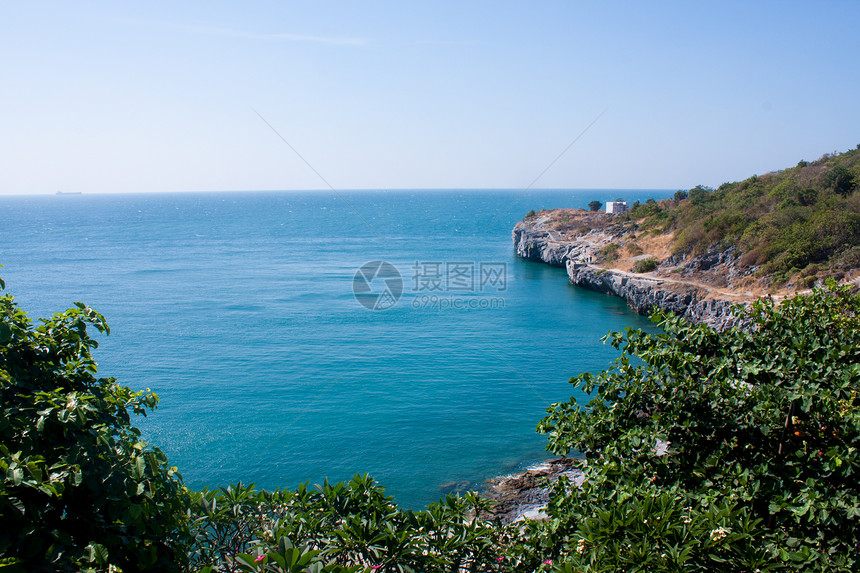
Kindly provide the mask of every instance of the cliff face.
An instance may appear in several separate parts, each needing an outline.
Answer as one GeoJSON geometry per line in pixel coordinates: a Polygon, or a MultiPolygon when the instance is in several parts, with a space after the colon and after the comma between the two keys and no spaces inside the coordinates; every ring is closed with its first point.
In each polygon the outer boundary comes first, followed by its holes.
{"type": "Polygon", "coordinates": [[[577,259],[585,255],[582,246],[556,240],[550,232],[543,228],[527,227],[520,223],[513,229],[513,237],[516,251],[519,256],[533,261],[546,263],[553,266],[564,266],[566,261],[570,259],[577,259]]]}
{"type": "MultiPolygon", "coordinates": [[[[658,308],[667,310],[698,323],[705,323],[718,329],[723,329],[738,324],[738,318],[731,313],[732,306],[749,301],[747,297],[729,292],[723,292],[714,287],[691,280],[661,276],[657,273],[635,273],[607,267],[594,262],[605,248],[621,238],[627,233],[611,226],[595,229],[590,225],[607,222],[604,214],[574,213],[568,217],[579,217],[572,225],[573,233],[553,228],[557,220],[551,216],[537,217],[519,223],[513,230],[513,240],[517,254],[523,258],[565,268],[572,284],[623,298],[631,308],[640,314],[648,315],[658,308]]],[[[728,274],[731,268],[731,257],[708,255],[685,262],[684,269],[689,273],[703,268],[707,271],[728,274]]],[[[661,267],[679,268],[670,257],[661,267]]],[[[646,254],[636,258],[650,256],[646,254]]]]}
{"type": "Polygon", "coordinates": [[[596,269],[569,259],[565,265],[572,284],[623,298],[633,310],[642,315],[650,315],[657,307],[683,316],[692,322],[707,324],[718,329],[724,329],[737,324],[738,320],[732,313],[731,308],[739,302],[712,298],[706,290],[692,285],[687,286],[678,283],[668,284],[645,277],[635,277],[619,271],[596,269]]]}

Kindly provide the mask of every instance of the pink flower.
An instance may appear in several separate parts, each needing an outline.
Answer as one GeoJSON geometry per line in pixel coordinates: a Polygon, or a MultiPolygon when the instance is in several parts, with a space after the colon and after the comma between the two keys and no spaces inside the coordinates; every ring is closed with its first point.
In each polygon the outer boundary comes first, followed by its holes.
{"type": "Polygon", "coordinates": [[[375,566],[371,566],[372,571],[373,570],[377,570],[381,568],[383,566],[379,565],[373,565],[375,566]]]}
{"type": "Polygon", "coordinates": [[[548,559],[543,561],[543,564],[547,564],[548,565],[552,564],[552,560],[550,559],[548,559]]]}
{"type": "Polygon", "coordinates": [[[502,562],[504,559],[504,557],[497,557],[496,560],[498,562],[502,562]]]}
{"type": "Polygon", "coordinates": [[[255,562],[259,562],[263,560],[266,557],[263,555],[259,555],[255,558],[255,562]]]}

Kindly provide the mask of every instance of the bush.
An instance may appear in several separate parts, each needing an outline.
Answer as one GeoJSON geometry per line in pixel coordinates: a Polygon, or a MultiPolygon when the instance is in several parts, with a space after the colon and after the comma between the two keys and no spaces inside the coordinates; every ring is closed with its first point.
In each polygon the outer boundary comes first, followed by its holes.
{"type": "Polygon", "coordinates": [[[117,566],[124,570],[179,570],[186,561],[188,495],[175,468],[168,467],[165,454],[141,441],[139,431],[130,424],[129,410],[139,415],[156,406],[157,396],[150,392],[134,392],[110,378],[96,378],[96,365],[90,353],[98,344],[86,334],[89,325],[104,333],[110,332],[103,317],[82,303],[35,326],[8,294],[0,298],[0,469],[6,478],[0,483],[0,557],[5,565],[28,571],[60,571],[117,566]]]}
{"type": "Polygon", "coordinates": [[[635,263],[632,269],[634,273],[646,273],[651,272],[656,269],[658,265],[657,261],[653,258],[650,257],[645,259],[640,260],[635,263]]]}
{"type": "Polygon", "coordinates": [[[402,511],[369,476],[356,476],[348,483],[324,484],[313,490],[301,485],[296,491],[265,492],[243,485],[202,492],[198,496],[193,508],[195,542],[192,563],[203,571],[228,569],[234,563],[242,564],[242,570],[276,572],[314,570],[343,573],[355,571],[497,571],[499,557],[504,554],[504,533],[512,534],[511,528],[480,520],[477,516],[488,508],[487,502],[473,493],[460,497],[450,496],[420,512],[402,511]],[[302,566],[289,568],[290,558],[305,560],[302,566]]]}
{"type": "Polygon", "coordinates": [[[830,170],[825,176],[824,181],[825,185],[837,193],[844,196],[849,194],[857,187],[857,181],[851,172],[844,165],[837,165],[830,170]]]}
{"type": "Polygon", "coordinates": [[[698,206],[702,206],[713,197],[713,189],[705,186],[699,185],[689,191],[688,196],[692,204],[698,206]]]}
{"type": "Polygon", "coordinates": [[[616,243],[611,243],[600,249],[599,254],[603,257],[606,262],[612,262],[618,258],[618,252],[620,248],[620,245],[616,243]]]}
{"type": "Polygon", "coordinates": [[[549,508],[552,538],[572,571],[648,570],[657,571],[749,571],[758,570],[855,571],[858,567],[860,500],[857,479],[860,463],[860,297],[831,282],[808,297],[795,297],[778,305],[762,300],[741,316],[750,327],[718,332],[704,325],[693,326],[674,316],[655,315],[666,332],[654,335],[635,330],[607,335],[612,345],[624,351],[611,370],[578,376],[570,381],[593,399],[586,405],[572,401],[552,405],[538,429],[549,435],[549,450],[562,455],[574,449],[586,454],[586,486],[577,490],[560,480],[549,508]],[[658,454],[659,443],[668,451],[658,454]]]}

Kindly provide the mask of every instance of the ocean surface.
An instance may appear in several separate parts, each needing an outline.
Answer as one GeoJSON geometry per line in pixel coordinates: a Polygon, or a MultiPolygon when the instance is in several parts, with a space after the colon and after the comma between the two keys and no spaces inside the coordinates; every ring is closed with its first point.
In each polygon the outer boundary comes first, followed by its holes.
{"type": "Polygon", "coordinates": [[[535,427],[549,405],[571,396],[570,376],[607,367],[617,353],[598,339],[611,330],[651,325],[620,300],[569,286],[564,270],[516,258],[510,231],[529,209],[585,206],[589,201],[661,199],[672,193],[664,190],[445,191],[259,192],[26,196],[0,196],[0,274],[19,304],[35,319],[84,301],[107,317],[112,335],[97,335],[99,372],[135,389],[151,388],[162,399],[155,413],[134,419],[148,441],[164,450],[192,488],[243,482],[270,489],[345,479],[368,472],[404,507],[421,508],[448,492],[480,488],[486,479],[516,471],[550,457],[535,427]]]}

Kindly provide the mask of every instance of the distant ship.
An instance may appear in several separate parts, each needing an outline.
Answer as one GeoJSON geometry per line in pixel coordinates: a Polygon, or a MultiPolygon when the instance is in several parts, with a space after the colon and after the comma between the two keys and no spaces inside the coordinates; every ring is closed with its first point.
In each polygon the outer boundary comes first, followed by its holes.
{"type": "Polygon", "coordinates": [[[57,191],[56,194],[59,195],[80,195],[83,193],[79,191],[77,192],[75,192],[57,191]]]}

